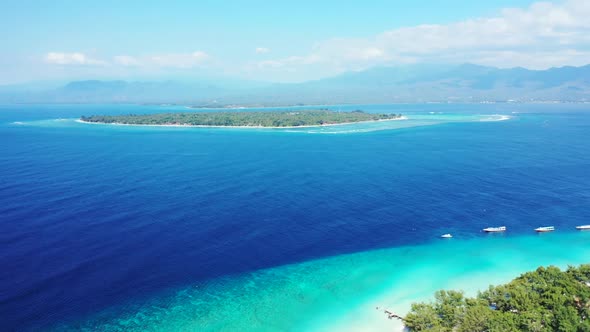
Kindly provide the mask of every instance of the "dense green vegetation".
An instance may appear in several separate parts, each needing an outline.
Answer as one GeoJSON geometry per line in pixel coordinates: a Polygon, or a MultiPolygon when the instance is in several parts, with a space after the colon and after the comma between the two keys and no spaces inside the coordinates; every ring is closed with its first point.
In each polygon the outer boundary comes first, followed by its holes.
{"type": "Polygon", "coordinates": [[[488,331],[492,332],[527,331],[535,332],[546,331],[590,331],[590,265],[583,265],[578,268],[570,267],[564,272],[555,267],[539,268],[533,272],[526,273],[507,284],[498,286],[490,286],[488,290],[481,292],[474,298],[465,298],[462,292],[452,291],[437,291],[434,303],[421,303],[413,304],[410,312],[405,318],[406,326],[412,331],[449,331],[468,332],[488,331]]]}
{"type": "Polygon", "coordinates": [[[284,111],[262,112],[212,112],[170,113],[143,115],[104,115],[82,116],[81,121],[100,123],[144,125],[184,125],[207,126],[240,126],[263,127],[286,127],[309,126],[335,124],[355,122],[394,119],[400,118],[402,114],[371,114],[359,110],[350,112],[336,112],[328,110],[306,110],[304,111],[284,111]]]}

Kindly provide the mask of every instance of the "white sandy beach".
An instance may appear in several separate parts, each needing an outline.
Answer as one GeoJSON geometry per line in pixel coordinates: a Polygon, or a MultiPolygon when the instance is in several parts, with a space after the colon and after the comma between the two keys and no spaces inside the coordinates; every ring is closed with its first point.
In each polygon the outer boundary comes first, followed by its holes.
{"type": "Polygon", "coordinates": [[[478,291],[484,290],[489,286],[508,282],[523,273],[535,269],[539,266],[555,265],[563,269],[570,265],[590,263],[590,233],[579,232],[568,234],[550,234],[550,237],[532,235],[512,238],[492,238],[444,243],[415,247],[408,254],[415,257],[416,262],[412,264],[410,259],[404,258],[404,264],[397,271],[387,287],[379,294],[353,307],[344,315],[317,327],[316,331],[370,331],[405,330],[402,322],[395,319],[388,319],[384,312],[385,308],[402,316],[409,312],[412,302],[431,301],[436,290],[443,289],[463,290],[467,296],[475,296],[478,291]]]}

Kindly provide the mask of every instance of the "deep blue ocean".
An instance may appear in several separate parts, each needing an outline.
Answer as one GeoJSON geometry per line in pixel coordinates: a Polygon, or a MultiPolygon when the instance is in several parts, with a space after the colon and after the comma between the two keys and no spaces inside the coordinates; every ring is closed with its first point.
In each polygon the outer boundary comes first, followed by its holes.
{"type": "Polygon", "coordinates": [[[349,253],[427,243],[446,231],[468,239],[486,236],[479,231],[486,226],[507,225],[511,231],[507,236],[530,233],[531,228],[548,224],[564,228],[590,223],[590,104],[549,104],[433,105],[408,105],[338,106],[333,109],[401,113],[411,118],[441,117],[435,123],[379,130],[353,130],[336,133],[256,129],[161,128],[80,124],[72,120],[82,115],[148,113],[183,110],[177,106],[106,105],[0,105],[0,329],[4,331],[44,330],[64,322],[81,321],[97,312],[129,303],[141,303],[179,288],[262,269],[349,253]],[[461,121],[473,115],[485,116],[495,114],[511,116],[506,121],[461,121]]]}

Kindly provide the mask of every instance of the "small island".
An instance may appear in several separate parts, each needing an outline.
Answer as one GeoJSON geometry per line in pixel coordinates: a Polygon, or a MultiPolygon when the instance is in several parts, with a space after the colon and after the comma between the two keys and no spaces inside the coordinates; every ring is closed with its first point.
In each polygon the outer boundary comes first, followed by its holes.
{"type": "Polygon", "coordinates": [[[137,115],[133,114],[125,115],[103,115],[81,116],[80,121],[90,123],[133,125],[187,126],[210,127],[257,127],[280,128],[320,126],[344,124],[363,122],[404,119],[401,114],[386,114],[368,113],[358,110],[347,112],[338,112],[325,109],[319,110],[281,111],[247,112],[243,111],[237,112],[190,112],[137,115]]]}

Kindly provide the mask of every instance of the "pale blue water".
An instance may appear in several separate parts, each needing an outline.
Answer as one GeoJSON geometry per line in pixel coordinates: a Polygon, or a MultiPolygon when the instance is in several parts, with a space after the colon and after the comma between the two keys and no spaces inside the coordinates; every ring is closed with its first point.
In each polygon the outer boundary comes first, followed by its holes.
{"type": "Polygon", "coordinates": [[[590,105],[405,105],[341,106],[335,108],[402,113],[410,120],[331,127],[282,130],[130,127],[80,124],[73,120],[81,115],[160,112],[185,109],[178,107],[119,105],[0,105],[0,267],[0,320],[4,330],[74,329],[101,330],[278,330],[325,329],[325,325],[368,301],[401,302],[429,294],[438,287],[456,285],[451,281],[470,276],[478,280],[502,281],[539,264],[578,264],[585,261],[590,247],[589,233],[576,233],[572,226],[590,223],[590,105]],[[508,225],[509,233],[502,237],[487,237],[478,230],[491,225],[508,225]],[[556,225],[558,232],[541,237],[531,234],[531,229],[541,225],[556,225]],[[436,237],[450,231],[456,238],[443,243],[436,237]],[[403,287],[416,280],[421,287],[403,287]],[[509,120],[497,121],[501,115],[512,116],[509,120]]]}

